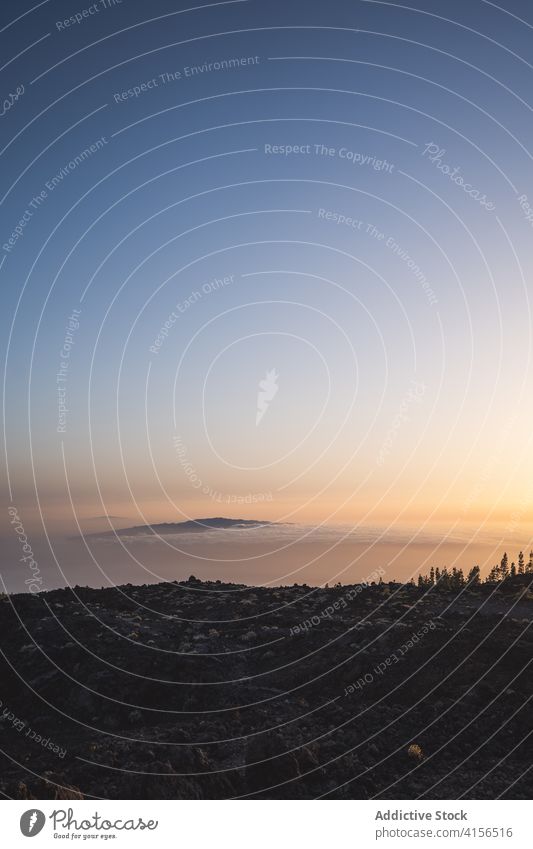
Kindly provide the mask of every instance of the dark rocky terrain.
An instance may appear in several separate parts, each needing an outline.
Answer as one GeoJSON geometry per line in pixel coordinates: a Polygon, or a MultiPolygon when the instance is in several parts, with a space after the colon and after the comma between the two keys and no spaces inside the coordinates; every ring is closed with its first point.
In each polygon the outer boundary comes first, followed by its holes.
{"type": "Polygon", "coordinates": [[[533,790],[533,674],[533,598],[526,581],[508,581],[498,589],[485,584],[459,593],[393,584],[327,588],[293,587],[263,588],[190,581],[103,589],[76,588],[4,597],[0,602],[1,689],[0,722],[1,757],[0,790],[5,797],[26,798],[311,798],[530,798],[533,790]]]}

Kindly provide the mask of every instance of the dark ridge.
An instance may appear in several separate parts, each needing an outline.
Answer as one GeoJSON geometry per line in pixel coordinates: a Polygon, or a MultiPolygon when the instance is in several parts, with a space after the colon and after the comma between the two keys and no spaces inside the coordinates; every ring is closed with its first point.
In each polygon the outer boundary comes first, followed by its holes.
{"type": "Polygon", "coordinates": [[[142,525],[118,529],[114,531],[97,532],[84,535],[97,537],[114,536],[125,536],[155,534],[160,535],[186,533],[199,533],[211,530],[258,528],[276,524],[266,521],[219,517],[190,520],[176,523],[161,523],[150,525],[142,525]]]}

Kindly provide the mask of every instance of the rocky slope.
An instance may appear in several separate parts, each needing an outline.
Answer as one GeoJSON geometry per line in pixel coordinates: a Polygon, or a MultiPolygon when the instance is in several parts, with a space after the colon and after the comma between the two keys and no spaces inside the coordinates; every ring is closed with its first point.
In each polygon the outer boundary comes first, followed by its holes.
{"type": "Polygon", "coordinates": [[[5,797],[26,798],[353,798],[528,798],[533,790],[532,634],[533,598],[525,583],[511,582],[496,591],[486,585],[457,594],[393,584],[320,588],[302,586],[262,588],[190,580],[186,582],[94,590],[78,587],[39,594],[4,597],[0,603],[1,690],[0,695],[0,790],[5,797]]]}

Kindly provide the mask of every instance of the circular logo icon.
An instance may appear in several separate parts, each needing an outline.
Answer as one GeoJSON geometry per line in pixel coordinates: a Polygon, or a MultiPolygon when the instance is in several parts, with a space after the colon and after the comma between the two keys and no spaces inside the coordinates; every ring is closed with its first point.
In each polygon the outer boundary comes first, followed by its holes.
{"type": "Polygon", "coordinates": [[[41,831],[45,824],[46,819],[45,815],[41,810],[35,809],[30,809],[22,814],[20,821],[20,828],[23,835],[28,837],[32,837],[36,835],[41,831]]]}

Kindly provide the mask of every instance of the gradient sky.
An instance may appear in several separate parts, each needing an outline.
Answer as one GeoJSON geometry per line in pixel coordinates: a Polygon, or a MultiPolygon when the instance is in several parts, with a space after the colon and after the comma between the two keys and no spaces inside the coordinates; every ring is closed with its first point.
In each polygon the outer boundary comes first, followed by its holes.
{"type": "Polygon", "coordinates": [[[2,116],[1,320],[6,356],[6,459],[11,497],[31,524],[41,511],[46,523],[74,526],[74,518],[116,513],[134,520],[177,521],[190,516],[230,515],[288,521],[527,527],[532,511],[531,227],[521,195],[533,205],[531,6],[525,2],[419,2],[418,8],[379,2],[241,2],[213,4],[183,12],[187,4],[122,1],[59,30],[57,24],[91,4],[48,1],[35,7],[19,1],[2,3],[3,98],[24,85],[24,92],[2,116]],[[56,382],[68,319],[80,309],[64,383],[56,382]],[[257,426],[259,383],[275,369],[277,391],[257,426]],[[247,56],[249,64],[187,76],[185,68],[247,56]],[[66,432],[58,433],[58,393],[65,386],[66,432]],[[103,137],[101,147],[71,170],[68,162],[103,137]],[[27,209],[33,212],[9,251],[8,240],[27,209]],[[118,103],[115,96],[153,80],[151,87],[118,103]],[[301,153],[268,153],[268,146],[300,146],[301,153]],[[45,186],[63,168],[65,176],[51,192],[45,186]],[[477,197],[453,181],[453,168],[477,197]],[[35,209],[29,204],[44,189],[47,194],[35,209]],[[161,74],[182,75],[163,83],[161,74]]]}

